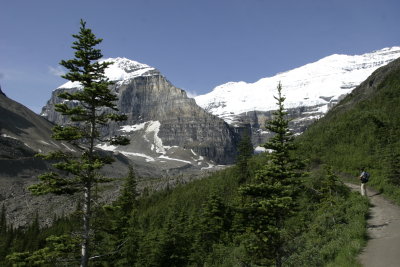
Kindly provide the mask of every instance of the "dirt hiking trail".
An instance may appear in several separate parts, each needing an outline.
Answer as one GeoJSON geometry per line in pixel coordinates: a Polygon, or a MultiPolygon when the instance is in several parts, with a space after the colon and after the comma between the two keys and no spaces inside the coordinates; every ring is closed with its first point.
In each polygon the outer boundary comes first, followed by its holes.
{"type": "MultiPolygon", "coordinates": [[[[367,186],[367,194],[372,205],[370,209],[370,217],[367,222],[367,231],[369,239],[366,246],[361,253],[358,258],[361,264],[366,267],[400,267],[400,207],[387,200],[381,195],[367,186]]],[[[359,191],[359,186],[350,184],[346,184],[353,189],[359,191]]]]}

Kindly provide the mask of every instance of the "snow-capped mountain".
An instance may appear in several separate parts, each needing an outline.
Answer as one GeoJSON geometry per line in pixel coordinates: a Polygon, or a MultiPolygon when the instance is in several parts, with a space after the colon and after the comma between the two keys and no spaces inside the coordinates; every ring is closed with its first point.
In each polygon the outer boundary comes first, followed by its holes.
{"type": "MultiPolygon", "coordinates": [[[[169,168],[184,169],[191,166],[201,170],[209,167],[212,160],[216,164],[223,164],[232,163],[235,157],[238,133],[221,119],[206,112],[196,104],[195,100],[187,97],[186,92],[174,86],[155,68],[126,58],[110,58],[99,61],[114,62],[105,71],[106,77],[115,83],[110,88],[118,97],[117,106],[120,112],[128,115],[128,120],[120,124],[112,123],[102,129],[102,135],[107,136],[112,136],[116,134],[123,134],[131,138],[131,144],[123,147],[108,146],[104,144],[98,144],[99,148],[120,153],[142,166],[157,165],[156,169],[167,170],[171,173],[169,168]]],[[[69,123],[68,119],[54,110],[55,104],[63,102],[72,105],[78,104],[58,98],[58,94],[66,90],[81,90],[81,85],[76,82],[67,82],[53,91],[51,98],[43,109],[41,115],[53,122],[62,125],[69,123]]]]}
{"type": "MultiPolygon", "coordinates": [[[[341,55],[337,54],[326,57],[316,62],[270,77],[261,79],[255,83],[237,82],[231,82],[215,87],[212,92],[195,97],[197,104],[213,114],[223,119],[230,124],[236,125],[244,120],[243,115],[247,113],[264,112],[276,109],[276,101],[273,97],[276,93],[276,87],[280,81],[283,88],[283,93],[286,97],[285,103],[285,107],[289,109],[303,108],[303,111],[307,112],[308,117],[315,118],[319,117],[326,113],[329,109],[343,97],[350,92],[370,75],[378,68],[400,57],[400,47],[392,47],[361,55],[341,55]]],[[[301,115],[299,119],[306,119],[301,115]]]]}

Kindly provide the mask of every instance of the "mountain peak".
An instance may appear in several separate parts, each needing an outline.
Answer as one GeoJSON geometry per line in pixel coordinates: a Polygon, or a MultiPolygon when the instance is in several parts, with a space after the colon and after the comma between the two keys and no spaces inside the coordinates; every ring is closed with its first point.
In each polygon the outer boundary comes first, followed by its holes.
{"type": "MultiPolygon", "coordinates": [[[[109,58],[103,59],[99,61],[100,63],[105,62],[113,62],[113,64],[108,67],[105,71],[106,77],[111,81],[119,83],[141,76],[150,76],[159,74],[158,70],[148,65],[132,60],[122,57],[115,58],[109,58]]],[[[77,88],[81,87],[80,83],[70,81],[57,88],[71,89],[69,88],[77,88]]]]}
{"type": "Polygon", "coordinates": [[[263,78],[254,83],[238,82],[231,82],[215,87],[211,92],[204,95],[197,96],[195,99],[200,106],[229,123],[234,123],[238,115],[253,111],[267,111],[276,109],[276,101],[273,97],[276,92],[276,87],[281,81],[286,97],[285,107],[290,108],[319,106],[318,112],[325,113],[332,104],[350,92],[370,75],[378,68],[400,57],[400,47],[387,47],[373,52],[360,55],[350,55],[336,54],[325,57],[317,61],[276,75],[272,77],[263,78]]]}

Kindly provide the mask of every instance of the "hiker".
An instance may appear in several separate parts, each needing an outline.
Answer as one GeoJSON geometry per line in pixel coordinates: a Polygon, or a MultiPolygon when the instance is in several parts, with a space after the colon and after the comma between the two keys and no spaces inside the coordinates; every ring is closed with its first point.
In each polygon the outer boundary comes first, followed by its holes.
{"type": "Polygon", "coordinates": [[[364,168],[363,168],[361,173],[359,177],[359,178],[361,182],[361,186],[360,188],[362,197],[363,196],[367,196],[366,183],[368,182],[370,174],[367,172],[366,172],[364,168]]]}

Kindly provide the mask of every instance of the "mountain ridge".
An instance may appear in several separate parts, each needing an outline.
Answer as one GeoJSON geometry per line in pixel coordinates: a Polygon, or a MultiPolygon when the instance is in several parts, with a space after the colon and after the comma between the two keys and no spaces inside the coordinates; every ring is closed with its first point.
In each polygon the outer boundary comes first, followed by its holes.
{"type": "Polygon", "coordinates": [[[325,114],[328,109],[336,103],[364,80],[376,69],[392,61],[400,56],[400,47],[391,47],[360,55],[351,56],[339,54],[335,54],[297,68],[283,72],[271,77],[262,78],[253,83],[239,82],[230,82],[217,86],[209,93],[195,97],[197,103],[202,107],[213,114],[223,119],[228,123],[235,125],[240,119],[240,115],[246,112],[259,111],[269,111],[274,109],[275,101],[272,96],[274,95],[277,84],[281,81],[286,97],[285,105],[288,109],[302,107],[314,107],[314,114],[318,115],[325,114]]]}

